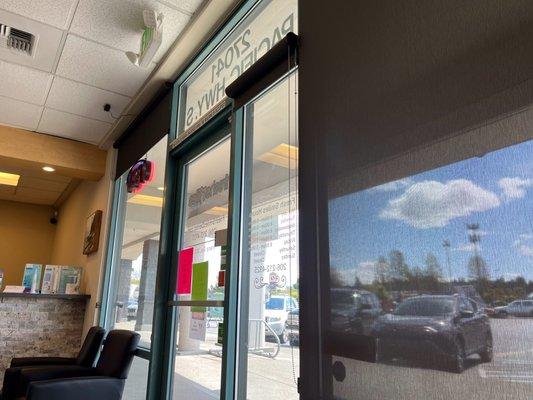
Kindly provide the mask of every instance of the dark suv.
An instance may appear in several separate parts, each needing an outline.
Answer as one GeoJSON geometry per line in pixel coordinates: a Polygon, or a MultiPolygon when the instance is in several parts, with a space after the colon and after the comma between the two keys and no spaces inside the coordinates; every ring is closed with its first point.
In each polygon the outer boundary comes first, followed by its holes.
{"type": "Polygon", "coordinates": [[[376,338],[377,350],[377,361],[385,361],[394,358],[415,358],[444,360],[452,371],[460,373],[464,370],[464,363],[467,356],[474,354],[479,354],[483,362],[491,362],[493,354],[492,334],[488,317],[478,306],[476,302],[468,298],[460,296],[436,295],[426,295],[410,298],[400,303],[394,312],[380,317],[376,322],[373,332],[376,338]]]}
{"type": "Polygon", "coordinates": [[[333,331],[348,333],[370,335],[375,321],[382,313],[382,309],[378,298],[374,293],[364,290],[359,290],[348,288],[333,288],[331,291],[331,327],[333,331]]]}

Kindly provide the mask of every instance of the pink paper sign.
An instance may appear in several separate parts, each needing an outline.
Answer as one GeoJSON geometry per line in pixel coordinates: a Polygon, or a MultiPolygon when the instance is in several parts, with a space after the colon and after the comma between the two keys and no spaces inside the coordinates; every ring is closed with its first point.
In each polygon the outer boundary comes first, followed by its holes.
{"type": "Polygon", "coordinates": [[[177,281],[176,294],[181,295],[191,294],[192,278],[192,270],[194,249],[192,247],[184,249],[179,252],[178,260],[177,277],[177,281]]]}

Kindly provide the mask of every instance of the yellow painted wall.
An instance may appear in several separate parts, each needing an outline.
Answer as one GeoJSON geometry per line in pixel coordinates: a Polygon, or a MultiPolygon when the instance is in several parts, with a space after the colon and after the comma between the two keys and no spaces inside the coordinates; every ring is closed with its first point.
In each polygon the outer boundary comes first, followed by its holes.
{"type": "Polygon", "coordinates": [[[111,176],[114,164],[113,153],[111,150],[108,154],[106,174],[100,181],[96,182],[83,181],[60,207],[57,227],[53,249],[51,255],[51,264],[78,266],[83,267],[83,274],[80,292],[92,295],[87,307],[85,320],[84,333],[96,322],[97,315],[95,307],[100,295],[100,282],[103,274],[105,259],[107,235],[107,223],[111,206],[110,190],[112,186],[111,176]],[[87,218],[96,210],[103,210],[99,249],[97,252],[87,256],[82,254],[85,228],[87,218]]]}
{"type": "Polygon", "coordinates": [[[56,227],[49,222],[52,215],[52,208],[48,206],[35,205],[8,201],[0,201],[0,268],[4,270],[4,285],[21,285],[25,263],[45,264],[50,263],[56,227]]]}

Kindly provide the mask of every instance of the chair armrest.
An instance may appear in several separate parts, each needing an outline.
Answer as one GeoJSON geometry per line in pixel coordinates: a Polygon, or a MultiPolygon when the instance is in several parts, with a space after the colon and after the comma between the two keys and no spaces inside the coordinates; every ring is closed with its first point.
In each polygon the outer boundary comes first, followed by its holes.
{"type": "Polygon", "coordinates": [[[51,366],[29,367],[22,368],[21,373],[21,379],[26,382],[30,382],[54,379],[59,379],[77,377],[94,376],[98,375],[94,368],[90,368],[73,365],[68,365],[64,366],[51,366]]]}
{"type": "Polygon", "coordinates": [[[0,399],[4,400],[8,400],[24,396],[25,392],[21,388],[21,377],[22,367],[9,367],[4,373],[4,377],[2,389],[0,399]]]}
{"type": "Polygon", "coordinates": [[[65,399],[88,400],[120,400],[123,392],[125,381],[121,379],[95,376],[80,378],[58,379],[45,381],[33,382],[29,385],[26,400],[50,400],[65,399]]]}
{"type": "Polygon", "coordinates": [[[75,358],[55,357],[25,357],[23,358],[13,358],[10,365],[12,367],[42,366],[45,365],[71,365],[75,364],[76,360],[75,358]]]}

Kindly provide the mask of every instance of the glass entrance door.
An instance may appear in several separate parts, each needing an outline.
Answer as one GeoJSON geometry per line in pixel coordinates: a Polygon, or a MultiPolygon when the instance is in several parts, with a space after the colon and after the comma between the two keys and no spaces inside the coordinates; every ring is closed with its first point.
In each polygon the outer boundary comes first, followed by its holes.
{"type": "Polygon", "coordinates": [[[299,275],[298,248],[298,138],[295,114],[297,103],[296,85],[298,72],[293,72],[244,107],[244,167],[242,183],[243,193],[241,220],[241,256],[239,297],[240,301],[239,344],[237,399],[259,400],[267,398],[273,400],[295,400],[299,398],[297,387],[299,372],[299,275]]]}
{"type": "Polygon", "coordinates": [[[216,135],[197,135],[200,145],[179,154],[178,177],[177,227],[175,231],[176,290],[171,301],[173,311],[172,368],[172,396],[173,400],[190,399],[200,400],[223,399],[298,399],[297,383],[299,375],[299,290],[297,181],[298,177],[298,141],[295,116],[297,101],[295,92],[297,73],[292,72],[253,101],[233,114],[235,123],[245,128],[232,131],[235,144],[231,145],[229,125],[216,135]]]}
{"type": "Polygon", "coordinates": [[[179,208],[179,230],[177,244],[177,267],[176,288],[174,299],[171,303],[174,308],[174,364],[172,372],[173,387],[172,398],[176,400],[188,399],[203,400],[219,399],[221,390],[223,357],[224,307],[227,240],[230,158],[231,143],[228,126],[217,135],[220,139],[196,147],[180,158],[178,177],[182,193],[179,208]]]}

